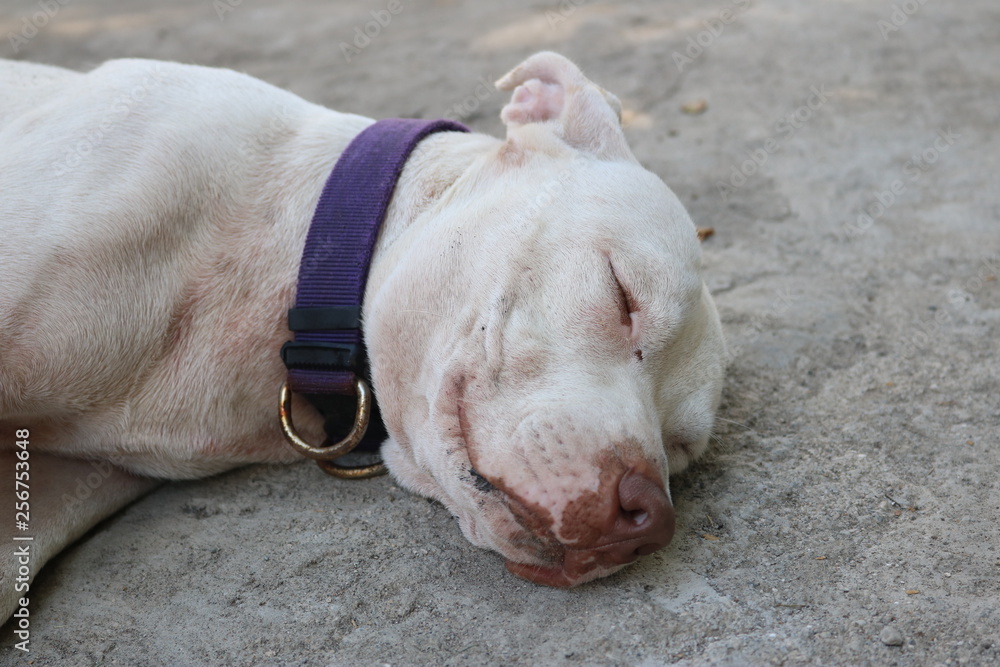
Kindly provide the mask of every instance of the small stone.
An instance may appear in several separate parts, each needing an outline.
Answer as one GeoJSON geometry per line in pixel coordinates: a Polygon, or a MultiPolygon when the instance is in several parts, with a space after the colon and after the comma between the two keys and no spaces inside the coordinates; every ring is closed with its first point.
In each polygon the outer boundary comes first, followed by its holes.
{"type": "Polygon", "coordinates": [[[886,626],[881,632],[879,638],[882,643],[888,646],[901,646],[904,641],[903,635],[899,630],[892,626],[886,626]]]}

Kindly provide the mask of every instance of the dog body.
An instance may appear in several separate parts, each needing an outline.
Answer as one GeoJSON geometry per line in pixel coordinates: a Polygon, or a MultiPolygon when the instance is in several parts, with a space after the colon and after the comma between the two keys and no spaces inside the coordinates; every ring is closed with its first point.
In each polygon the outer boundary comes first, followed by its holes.
{"type": "MultiPolygon", "coordinates": [[[[136,474],[168,478],[205,476],[251,461],[293,461],[298,456],[276,436],[274,388],[284,373],[274,351],[290,336],[279,312],[293,300],[301,249],[320,190],[340,151],[371,120],[324,110],[248,77],[201,68],[143,61],[112,61],[86,75],[14,64],[7,72],[3,100],[27,100],[0,114],[5,145],[2,155],[3,289],[0,295],[0,387],[0,412],[5,424],[30,429],[35,451],[109,459],[136,474]]],[[[303,408],[301,428],[315,438],[321,433],[303,408]]]]}
{"type": "MultiPolygon", "coordinates": [[[[502,115],[509,131],[505,141],[478,134],[440,133],[422,141],[403,169],[376,247],[363,312],[374,386],[390,436],[382,451],[392,473],[407,488],[443,501],[473,543],[502,552],[513,572],[543,583],[567,586],[608,573],[669,540],[673,519],[664,481],[705,449],[721,390],[724,349],[718,318],[699,271],[700,253],[692,223],[674,195],[632,157],[618,123],[618,100],[590,82],[561,55],[536,54],[497,84],[514,92],[502,115]]],[[[289,462],[300,456],[285,444],[276,421],[277,393],[286,372],[279,358],[308,226],[322,188],[340,152],[373,120],[327,109],[230,70],[123,59],[84,73],[0,60],[0,431],[7,469],[15,469],[14,432],[30,431],[33,520],[41,563],[98,521],[150,488],[152,478],[198,478],[251,462],[289,462]],[[109,479],[84,506],[67,507],[59,492],[81,474],[81,459],[105,460],[109,479]]],[[[296,396],[296,427],[309,441],[322,442],[321,418],[296,396]]],[[[5,613],[12,611],[11,587],[3,584],[5,613]]]]}

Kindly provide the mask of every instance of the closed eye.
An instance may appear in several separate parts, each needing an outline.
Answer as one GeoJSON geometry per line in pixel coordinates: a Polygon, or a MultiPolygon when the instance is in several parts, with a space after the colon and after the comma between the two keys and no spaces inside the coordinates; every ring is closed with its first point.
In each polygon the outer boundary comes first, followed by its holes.
{"type": "Polygon", "coordinates": [[[619,308],[621,326],[625,327],[627,339],[634,340],[636,333],[638,308],[631,293],[622,283],[614,269],[614,265],[609,262],[609,265],[614,282],[617,289],[617,300],[619,308]]]}

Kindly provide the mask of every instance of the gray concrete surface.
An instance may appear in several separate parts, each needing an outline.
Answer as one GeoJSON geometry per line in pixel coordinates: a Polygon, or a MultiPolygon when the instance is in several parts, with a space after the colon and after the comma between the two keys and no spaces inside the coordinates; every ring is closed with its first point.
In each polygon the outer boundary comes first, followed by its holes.
{"type": "Polygon", "coordinates": [[[69,0],[25,42],[10,39],[43,12],[38,1],[8,0],[0,11],[0,54],[83,69],[115,56],[142,56],[237,68],[328,106],[377,117],[446,115],[456,107],[476,130],[498,133],[503,95],[481,87],[541,47],[562,51],[624,100],[635,154],[673,187],[698,223],[717,229],[705,246],[706,266],[734,352],[713,455],[672,482],[680,528],[671,547],[608,579],[568,591],[541,588],[507,575],[498,556],[469,546],[442,507],[398,490],[388,478],[360,483],[335,482],[310,464],[245,469],[201,482],[168,485],[99,527],[43,570],[33,593],[31,654],[13,651],[10,624],[2,630],[0,661],[6,664],[585,665],[923,665],[1000,663],[1000,492],[997,485],[1000,347],[1000,140],[1000,7],[991,0],[657,2],[402,0],[403,10],[348,62],[341,49],[385,2],[69,0]],[[681,110],[701,99],[708,105],[701,115],[681,110]]]}

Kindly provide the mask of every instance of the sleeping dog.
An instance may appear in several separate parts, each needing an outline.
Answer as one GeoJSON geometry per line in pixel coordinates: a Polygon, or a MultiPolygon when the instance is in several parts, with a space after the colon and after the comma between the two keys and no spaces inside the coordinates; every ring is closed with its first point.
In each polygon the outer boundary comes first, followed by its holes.
{"type": "MultiPolygon", "coordinates": [[[[443,131],[421,140],[402,168],[374,247],[361,311],[372,386],[388,433],[380,451],[390,472],[406,489],[437,499],[453,513],[470,542],[502,553],[511,572],[542,584],[567,587],[607,574],[671,541],[674,517],[666,480],[706,449],[723,381],[725,350],[718,316],[701,274],[697,230],[673,192],[634,158],[620,126],[620,103],[559,54],[536,53],[496,83],[513,94],[502,112],[507,137],[443,131]]],[[[117,60],[84,74],[21,62],[0,62],[0,468],[5,487],[19,482],[30,518],[30,578],[45,561],[91,527],[165,479],[197,478],[255,462],[291,462],[301,456],[286,444],[275,414],[285,371],[278,351],[290,337],[285,315],[294,302],[300,260],[317,203],[338,156],[373,120],[327,109],[233,71],[143,60],[117,60]],[[99,469],[101,482],[85,502],[67,502],[66,490],[99,469]]],[[[14,585],[25,543],[7,539],[0,547],[2,612],[9,616],[22,594],[14,585]]],[[[290,404],[302,440],[323,441],[324,419],[297,393],[290,404]]]]}

